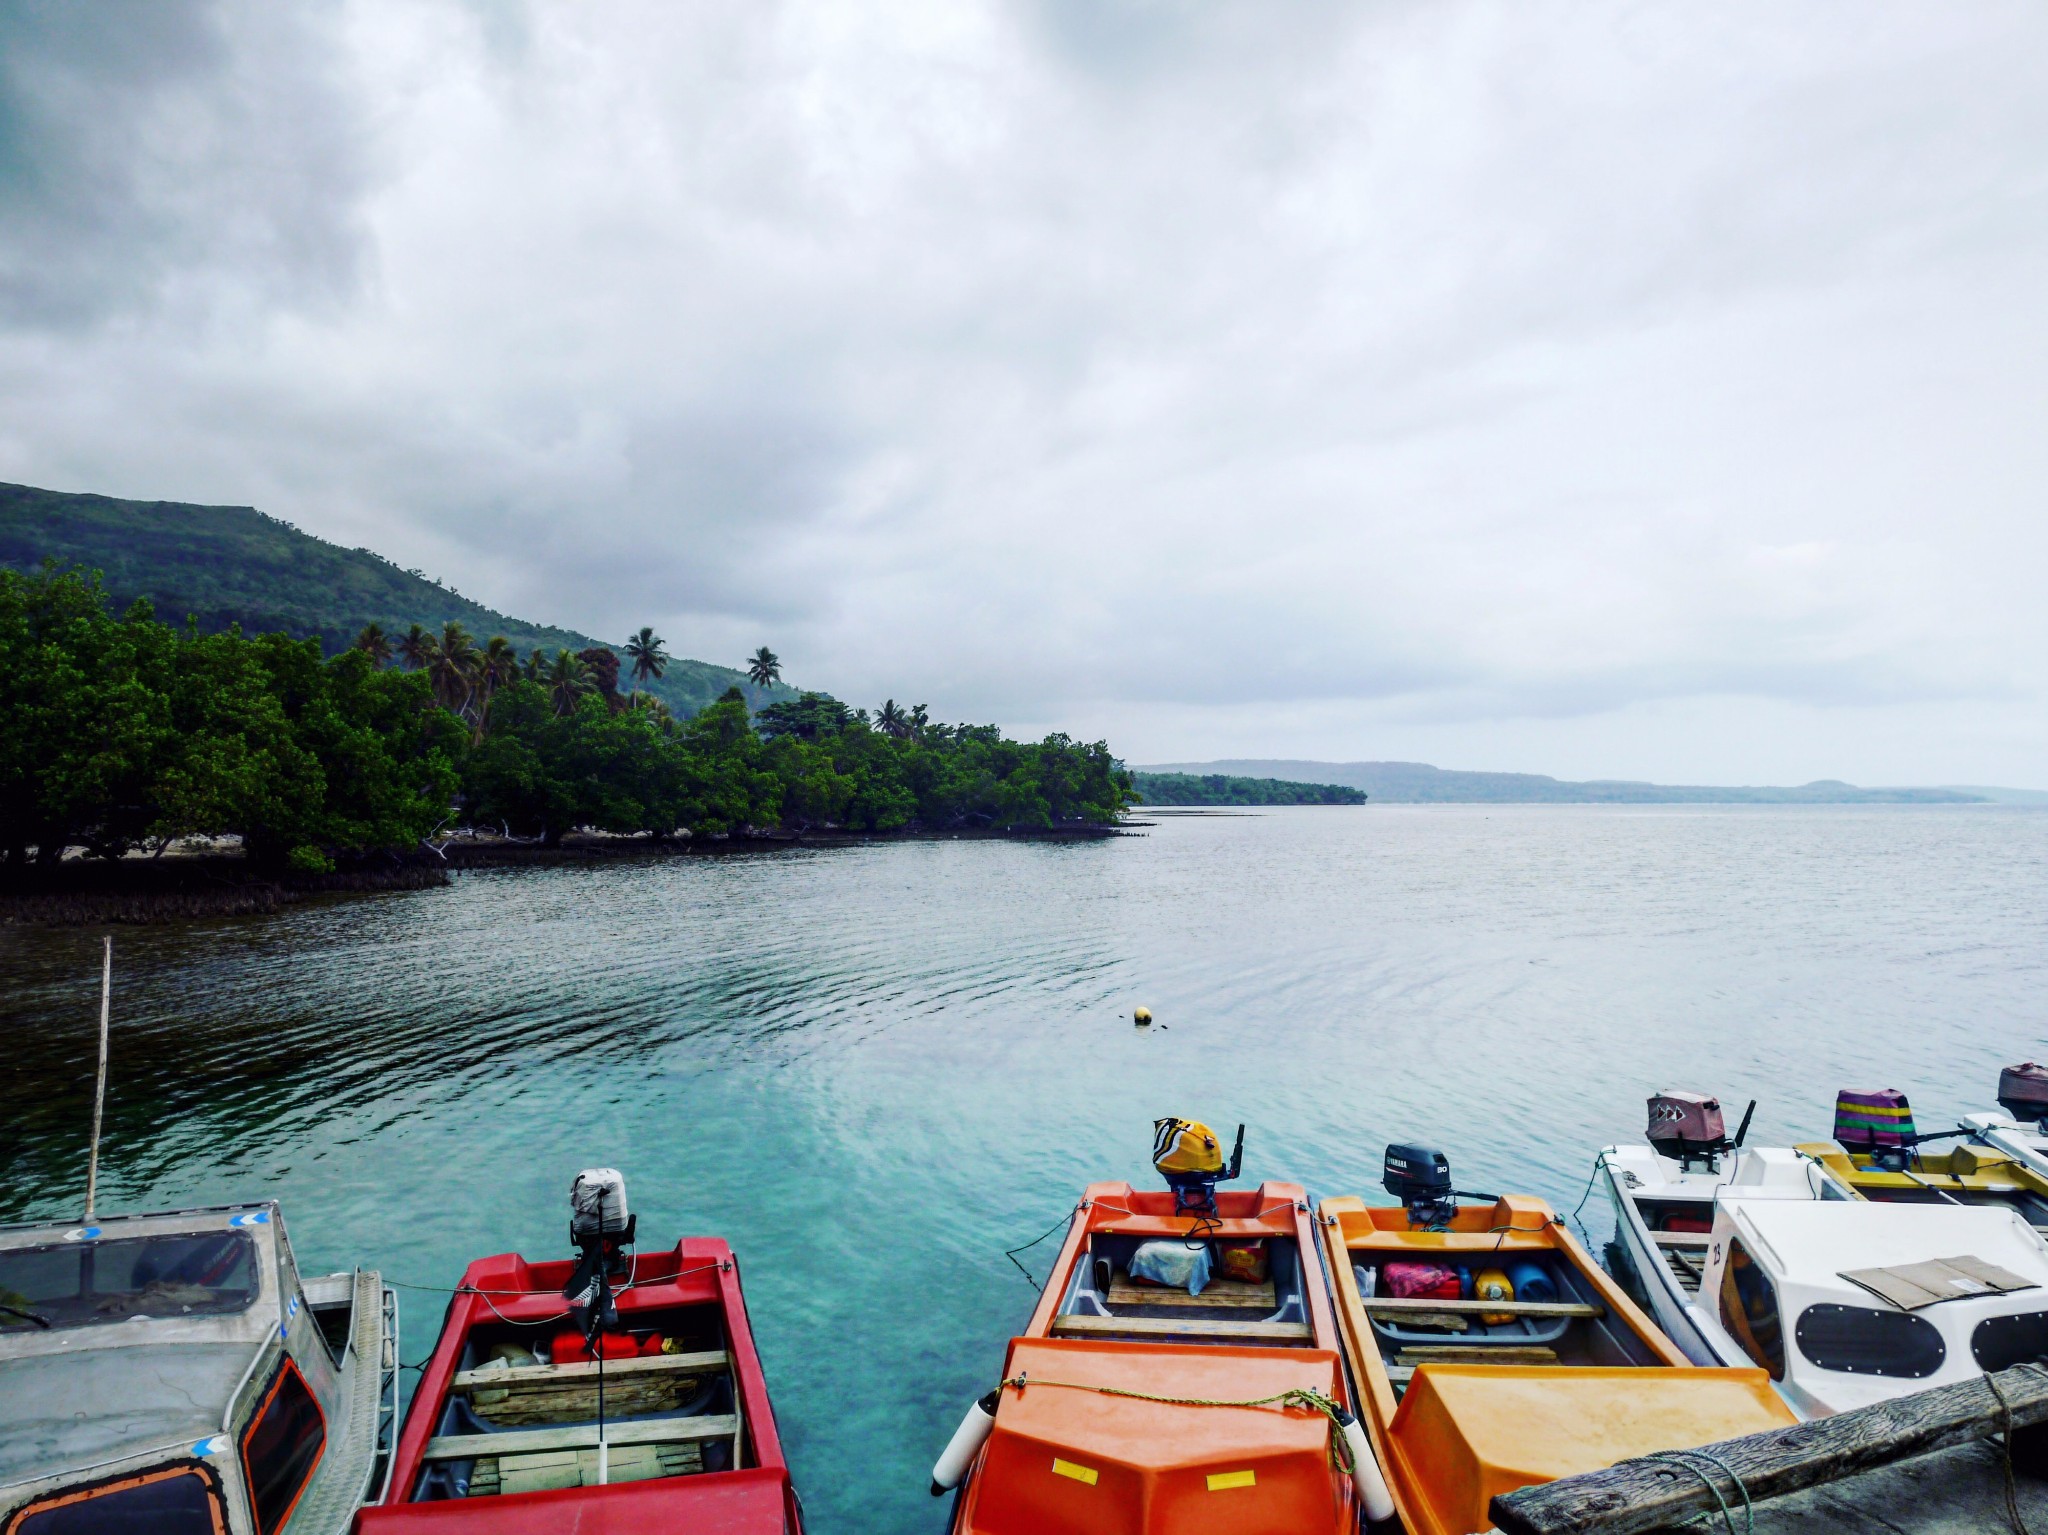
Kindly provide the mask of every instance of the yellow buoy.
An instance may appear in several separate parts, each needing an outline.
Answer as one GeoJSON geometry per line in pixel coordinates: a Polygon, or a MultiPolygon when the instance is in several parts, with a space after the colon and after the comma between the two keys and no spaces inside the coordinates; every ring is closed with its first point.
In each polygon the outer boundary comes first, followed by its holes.
{"type": "Polygon", "coordinates": [[[1137,1026],[1142,1027],[1149,1026],[1152,1021],[1152,1014],[1148,1008],[1141,1006],[1134,1011],[1134,1021],[1137,1026]]]}

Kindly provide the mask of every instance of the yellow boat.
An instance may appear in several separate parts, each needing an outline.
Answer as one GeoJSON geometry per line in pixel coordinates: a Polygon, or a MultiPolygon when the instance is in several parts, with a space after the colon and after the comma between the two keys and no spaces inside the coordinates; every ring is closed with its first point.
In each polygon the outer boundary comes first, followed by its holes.
{"type": "Polygon", "coordinates": [[[1482,1203],[1457,1205],[1442,1155],[1417,1146],[1388,1147],[1386,1185],[1404,1204],[1377,1208],[1349,1196],[1324,1200],[1317,1219],[1337,1303],[1339,1329],[1369,1438],[1407,1535],[1468,1535],[1491,1528],[1490,1500],[1517,1488],[1597,1469],[1643,1454],[1692,1448],[1797,1421],[1763,1370],[1694,1367],[1574,1240],[1545,1202],[1529,1196],[1464,1196],[1482,1203]]]}
{"type": "Polygon", "coordinates": [[[2013,1209],[2038,1230],[2048,1233],[2048,1178],[2010,1153],[1975,1138],[1970,1130],[1917,1133],[1906,1096],[1894,1089],[1841,1091],[1837,1098],[1834,1141],[1813,1143],[1796,1148],[1821,1164],[1864,1199],[1880,1202],[1985,1205],[2013,1209]],[[1929,1143],[1958,1135],[1974,1137],[1939,1150],[1929,1143]]]}

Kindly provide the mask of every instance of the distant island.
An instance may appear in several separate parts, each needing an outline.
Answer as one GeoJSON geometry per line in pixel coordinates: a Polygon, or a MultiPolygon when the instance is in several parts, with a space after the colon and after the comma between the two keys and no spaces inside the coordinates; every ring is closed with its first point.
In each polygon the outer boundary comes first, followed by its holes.
{"type": "Polygon", "coordinates": [[[1269,806],[1292,805],[1355,805],[1367,803],[1368,795],[1359,789],[1337,784],[1300,782],[1266,777],[1246,777],[1215,773],[1197,775],[1177,772],[1137,771],[1133,776],[1138,799],[1146,806],[1269,806]]]}
{"type": "Polygon", "coordinates": [[[1669,785],[1619,780],[1567,781],[1536,774],[1448,770],[1421,763],[1383,761],[1342,763],[1289,759],[1228,759],[1216,761],[1152,764],[1132,768],[1141,790],[1146,780],[1163,774],[1259,778],[1304,784],[1339,785],[1363,791],[1382,803],[1797,804],[1893,804],[2048,803],[2048,793],[1978,787],[1864,788],[1831,779],[1793,787],[1669,785]]]}

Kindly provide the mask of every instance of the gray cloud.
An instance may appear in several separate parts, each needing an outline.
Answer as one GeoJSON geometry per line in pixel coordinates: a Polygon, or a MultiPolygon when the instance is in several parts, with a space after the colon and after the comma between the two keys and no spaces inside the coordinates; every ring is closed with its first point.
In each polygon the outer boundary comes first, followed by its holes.
{"type": "Polygon", "coordinates": [[[2048,18],[2032,6],[1818,3],[1790,10],[1653,6],[985,4],[932,9],[347,3],[305,13],[248,5],[14,8],[0,26],[0,477],[139,495],[246,501],[429,570],[508,609],[617,634],[651,620],[681,646],[726,660],[769,640],[802,679],[857,698],[924,697],[942,714],[1106,734],[1139,760],[1221,754],[1428,756],[1581,775],[2029,779],[2044,750],[2048,313],[2037,296],[2048,222],[2048,18]]]}

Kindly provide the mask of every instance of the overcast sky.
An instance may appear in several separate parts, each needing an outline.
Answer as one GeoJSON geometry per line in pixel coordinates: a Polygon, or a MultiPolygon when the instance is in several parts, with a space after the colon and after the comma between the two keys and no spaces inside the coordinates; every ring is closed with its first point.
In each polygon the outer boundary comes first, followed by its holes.
{"type": "Polygon", "coordinates": [[[651,621],[677,652],[730,663],[768,642],[796,681],[863,703],[925,701],[936,715],[1106,738],[1131,761],[1270,754],[1696,781],[2048,782],[2048,5],[2017,3],[1187,3],[844,4],[52,3],[0,2],[0,479],[126,496],[258,505],[328,539],[371,546],[506,611],[614,637],[651,621]]]}

